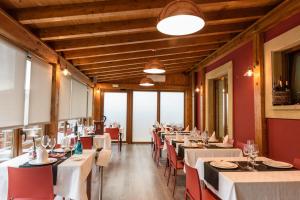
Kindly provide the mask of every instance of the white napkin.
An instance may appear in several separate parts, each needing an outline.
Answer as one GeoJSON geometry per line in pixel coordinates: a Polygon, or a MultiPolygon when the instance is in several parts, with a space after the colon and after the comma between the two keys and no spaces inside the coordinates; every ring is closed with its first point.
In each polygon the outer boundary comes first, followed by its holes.
{"type": "Polygon", "coordinates": [[[185,129],[184,131],[187,132],[189,131],[189,124],[185,129]]]}
{"type": "Polygon", "coordinates": [[[176,140],[179,141],[177,140],[182,140],[183,138],[183,136],[181,134],[177,133],[176,134],[176,140]]]}
{"type": "Polygon", "coordinates": [[[223,144],[227,144],[229,141],[229,136],[227,134],[223,139],[223,144]]]}
{"type": "Polygon", "coordinates": [[[210,137],[208,141],[210,142],[214,142],[217,141],[215,134],[215,130],[212,135],[210,137]]]}

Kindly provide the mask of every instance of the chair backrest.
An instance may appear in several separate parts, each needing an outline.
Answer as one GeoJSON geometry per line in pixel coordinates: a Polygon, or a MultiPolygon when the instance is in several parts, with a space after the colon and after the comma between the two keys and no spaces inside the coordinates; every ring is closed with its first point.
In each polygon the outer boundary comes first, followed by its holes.
{"type": "Polygon", "coordinates": [[[159,134],[155,134],[156,136],[156,141],[157,147],[160,147],[162,144],[161,138],[160,138],[159,134]]]}
{"type": "Polygon", "coordinates": [[[246,144],[241,142],[237,141],[235,146],[237,147],[235,148],[238,148],[242,150],[243,152],[243,149],[246,144]]]}
{"type": "Polygon", "coordinates": [[[44,166],[42,167],[22,168],[18,168],[8,167],[8,199],[16,199],[20,198],[33,199],[54,200],[53,185],[52,166],[44,166]]]}
{"type": "Polygon", "coordinates": [[[110,134],[111,139],[116,140],[120,139],[119,138],[119,128],[106,128],[105,131],[106,132],[110,134]]]}
{"type": "Polygon", "coordinates": [[[200,200],[202,199],[201,190],[200,180],[199,177],[198,172],[195,168],[188,166],[190,165],[185,164],[186,178],[186,191],[187,191],[189,195],[191,195],[193,200],[200,200]]]}
{"type": "Polygon", "coordinates": [[[295,168],[300,170],[300,158],[295,158],[293,164],[295,168]]]}
{"type": "Polygon", "coordinates": [[[170,157],[171,164],[175,167],[176,167],[177,163],[177,155],[174,147],[172,146],[174,145],[168,144],[167,144],[169,149],[170,157]]]}
{"type": "Polygon", "coordinates": [[[82,144],[83,149],[92,149],[93,147],[93,137],[81,137],[80,140],[82,144]]]}
{"type": "Polygon", "coordinates": [[[165,141],[167,148],[167,156],[169,160],[171,159],[170,152],[170,148],[169,144],[170,146],[170,142],[167,138],[165,141]]]}

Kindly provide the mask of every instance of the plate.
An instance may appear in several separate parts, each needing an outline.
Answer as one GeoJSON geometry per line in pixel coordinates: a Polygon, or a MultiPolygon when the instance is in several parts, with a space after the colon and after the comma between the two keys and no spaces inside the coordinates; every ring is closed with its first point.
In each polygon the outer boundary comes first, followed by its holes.
{"type": "Polygon", "coordinates": [[[217,168],[226,169],[234,169],[238,168],[238,165],[234,163],[226,161],[213,161],[209,163],[211,164],[210,165],[217,168]]]}
{"type": "Polygon", "coordinates": [[[80,161],[84,159],[82,158],[84,157],[75,155],[71,157],[70,156],[70,160],[75,161],[80,161]]]}
{"type": "Polygon", "coordinates": [[[56,158],[48,158],[48,161],[46,162],[39,162],[36,160],[30,160],[28,163],[31,165],[43,165],[55,163],[57,160],[56,158]]]}
{"type": "Polygon", "coordinates": [[[234,146],[231,144],[229,144],[225,143],[227,144],[221,143],[217,143],[219,144],[215,144],[215,146],[223,148],[230,148],[234,146]]]}
{"type": "Polygon", "coordinates": [[[270,167],[277,168],[281,168],[285,169],[292,168],[293,166],[292,164],[284,162],[271,160],[267,160],[269,161],[263,161],[263,164],[266,165],[270,167]]]}

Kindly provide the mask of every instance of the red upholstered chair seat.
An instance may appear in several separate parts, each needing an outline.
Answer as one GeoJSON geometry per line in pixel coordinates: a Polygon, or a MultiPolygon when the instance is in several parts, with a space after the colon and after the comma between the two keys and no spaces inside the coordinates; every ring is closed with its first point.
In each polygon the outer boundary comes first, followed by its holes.
{"type": "Polygon", "coordinates": [[[18,168],[8,167],[8,199],[19,199],[26,200],[24,199],[39,200],[54,200],[53,185],[52,166],[42,166],[44,167],[22,168],[18,168]]]}
{"type": "Polygon", "coordinates": [[[216,200],[216,199],[209,191],[209,190],[201,188],[199,176],[198,171],[194,168],[190,167],[189,165],[185,164],[186,176],[186,184],[185,199],[187,200],[187,197],[192,200],[216,200]]]}
{"type": "Polygon", "coordinates": [[[82,137],[80,138],[83,148],[84,149],[92,149],[93,147],[93,137],[82,137]]]}
{"type": "Polygon", "coordinates": [[[112,140],[119,140],[119,128],[105,128],[105,132],[109,133],[112,140]]]}

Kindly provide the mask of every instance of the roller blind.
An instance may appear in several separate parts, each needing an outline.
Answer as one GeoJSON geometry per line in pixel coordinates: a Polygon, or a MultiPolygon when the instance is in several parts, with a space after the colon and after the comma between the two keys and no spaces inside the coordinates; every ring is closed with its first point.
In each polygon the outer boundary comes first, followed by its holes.
{"type": "Polygon", "coordinates": [[[71,117],[72,119],[77,118],[82,118],[86,117],[87,111],[87,86],[73,79],[72,78],[71,99],[71,117]]]}
{"type": "Polygon", "coordinates": [[[52,76],[52,66],[49,64],[35,57],[32,57],[31,62],[31,71],[30,84],[29,107],[29,124],[48,122],[50,122],[51,102],[51,98],[52,76]]]}
{"type": "Polygon", "coordinates": [[[71,110],[70,111],[71,93],[71,78],[67,77],[62,75],[60,81],[60,85],[59,102],[59,120],[65,120],[70,119],[71,114],[70,116],[71,110]]]}
{"type": "Polygon", "coordinates": [[[0,127],[4,127],[15,126],[23,125],[24,119],[24,89],[25,75],[26,57],[26,53],[20,49],[12,45],[6,41],[0,38],[0,100],[0,127]]]}
{"type": "Polygon", "coordinates": [[[94,89],[90,88],[88,90],[88,110],[87,117],[92,117],[93,109],[93,90],[94,89]]]}

